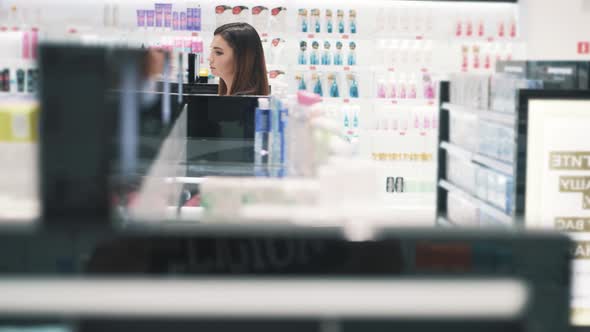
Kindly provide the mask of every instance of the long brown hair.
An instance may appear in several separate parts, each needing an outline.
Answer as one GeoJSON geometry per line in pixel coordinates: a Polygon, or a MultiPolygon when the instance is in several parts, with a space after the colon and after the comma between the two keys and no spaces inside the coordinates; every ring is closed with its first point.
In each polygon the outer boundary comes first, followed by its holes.
{"type": "Polygon", "coordinates": [[[220,35],[234,51],[234,64],[235,72],[231,86],[231,91],[227,91],[227,84],[220,78],[218,91],[219,95],[232,95],[237,94],[260,95],[269,95],[269,89],[265,59],[261,41],[259,36],[255,29],[250,25],[246,23],[229,23],[219,27],[214,31],[214,35],[220,35]]]}

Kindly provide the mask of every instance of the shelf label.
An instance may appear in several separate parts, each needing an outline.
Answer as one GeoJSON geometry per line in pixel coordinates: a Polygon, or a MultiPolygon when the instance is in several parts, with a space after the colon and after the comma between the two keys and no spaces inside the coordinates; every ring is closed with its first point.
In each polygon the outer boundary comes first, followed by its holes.
{"type": "Polygon", "coordinates": [[[342,39],[349,39],[350,38],[349,35],[345,34],[343,36],[342,34],[342,39]]]}
{"type": "Polygon", "coordinates": [[[343,69],[345,71],[350,71],[351,69],[351,67],[349,66],[344,66],[343,69]]]}
{"type": "Polygon", "coordinates": [[[574,255],[574,259],[586,259],[584,260],[590,259],[590,241],[576,241],[575,244],[574,255]]]}
{"type": "Polygon", "coordinates": [[[565,75],[572,75],[573,73],[573,69],[571,68],[563,68],[553,67],[549,67],[547,68],[547,72],[548,74],[565,75]]]}
{"type": "Polygon", "coordinates": [[[315,66],[311,66],[310,65],[309,70],[314,71],[318,70],[317,69],[317,67],[315,66]]]}
{"type": "Polygon", "coordinates": [[[590,218],[586,217],[559,217],[555,219],[555,229],[566,232],[586,232],[590,231],[590,218]]]}
{"type": "Polygon", "coordinates": [[[311,38],[315,38],[315,35],[313,34],[308,34],[307,37],[311,39],[311,38]]]}
{"type": "Polygon", "coordinates": [[[523,73],[523,71],[522,67],[511,66],[508,66],[504,67],[504,69],[505,72],[518,73],[523,73]]]}

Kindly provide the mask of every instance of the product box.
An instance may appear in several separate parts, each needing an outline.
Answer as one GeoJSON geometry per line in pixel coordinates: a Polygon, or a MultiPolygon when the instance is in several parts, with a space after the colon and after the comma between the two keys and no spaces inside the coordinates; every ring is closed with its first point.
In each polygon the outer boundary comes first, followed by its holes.
{"type": "Polygon", "coordinates": [[[26,102],[16,101],[14,102],[0,103],[0,142],[33,142],[37,141],[38,135],[38,117],[39,109],[36,103],[32,102],[26,102]]]}

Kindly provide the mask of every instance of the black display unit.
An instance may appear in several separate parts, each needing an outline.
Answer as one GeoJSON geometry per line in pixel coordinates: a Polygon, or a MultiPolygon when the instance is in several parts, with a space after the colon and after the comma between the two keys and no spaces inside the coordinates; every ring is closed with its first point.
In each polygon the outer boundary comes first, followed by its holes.
{"type": "Polygon", "coordinates": [[[0,229],[0,258],[3,296],[0,300],[0,326],[52,324],[75,331],[127,330],[166,331],[206,328],[210,331],[270,331],[274,330],[323,331],[330,327],[345,331],[388,331],[400,329],[407,331],[568,331],[570,278],[569,255],[570,242],[566,237],[555,234],[513,234],[467,231],[446,231],[407,229],[377,230],[374,237],[365,241],[349,241],[340,227],[308,227],[281,225],[176,225],[172,223],[157,230],[136,223],[134,227],[116,231],[89,229],[83,231],[21,232],[0,229]],[[350,307],[320,308],[315,303],[351,301],[350,307]],[[290,289],[294,287],[307,295],[314,288],[316,294],[298,298],[290,289]],[[199,300],[221,310],[216,313],[198,305],[199,300]],[[242,292],[252,287],[259,292],[258,296],[242,292]],[[372,295],[369,299],[361,293],[354,296],[355,292],[364,289],[372,295]],[[22,298],[18,305],[11,306],[15,296],[22,298]],[[338,293],[326,293],[344,284],[338,293]],[[204,297],[207,289],[217,291],[204,297]],[[390,301],[391,307],[379,305],[390,301]],[[169,299],[166,294],[178,294],[169,299]],[[268,300],[276,303],[273,309],[268,300]]]}

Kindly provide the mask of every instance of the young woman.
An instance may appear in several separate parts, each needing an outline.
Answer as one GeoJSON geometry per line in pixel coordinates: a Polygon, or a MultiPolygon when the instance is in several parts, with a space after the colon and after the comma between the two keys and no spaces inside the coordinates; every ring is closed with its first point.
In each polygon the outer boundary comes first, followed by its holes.
{"type": "Polygon", "coordinates": [[[220,78],[219,87],[218,91],[219,95],[269,95],[269,89],[265,60],[262,46],[259,35],[253,27],[246,23],[231,23],[220,26],[215,30],[210,52],[209,63],[212,74],[220,78]]]}

